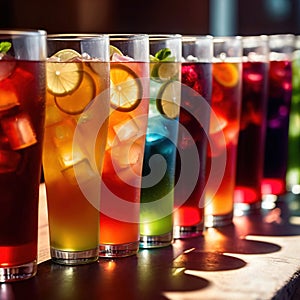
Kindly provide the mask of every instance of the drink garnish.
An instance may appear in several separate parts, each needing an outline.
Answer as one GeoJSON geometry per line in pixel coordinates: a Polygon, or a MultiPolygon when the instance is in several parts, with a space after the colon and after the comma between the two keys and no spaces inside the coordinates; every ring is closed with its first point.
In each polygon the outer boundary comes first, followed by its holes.
{"type": "Polygon", "coordinates": [[[81,57],[79,53],[72,49],[65,49],[59,51],[52,56],[47,64],[47,87],[50,93],[61,96],[70,94],[76,90],[79,86],[82,80],[83,75],[82,72],[82,64],[79,60],[73,61],[81,57]]]}
{"type": "Polygon", "coordinates": [[[171,50],[168,48],[164,48],[160,50],[154,55],[155,56],[150,55],[150,62],[152,63],[150,66],[150,70],[151,78],[155,80],[161,81],[165,81],[170,80],[177,77],[178,71],[178,67],[175,62],[174,64],[175,58],[175,57],[171,55],[171,50]]]}
{"type": "Polygon", "coordinates": [[[173,119],[177,118],[179,116],[180,108],[180,96],[181,86],[180,82],[176,81],[169,81],[164,84],[161,87],[157,97],[156,104],[157,108],[160,113],[168,118],[173,119]]]}
{"type": "Polygon", "coordinates": [[[116,54],[121,55],[119,56],[123,56],[123,54],[120,49],[119,49],[116,47],[112,45],[109,46],[110,54],[110,59],[113,60],[113,56],[116,54]]]}
{"type": "Polygon", "coordinates": [[[143,95],[143,91],[141,82],[136,73],[131,69],[125,65],[121,63],[112,63],[110,70],[110,103],[113,108],[119,111],[126,112],[132,111],[138,106],[141,101],[143,95]]]}
{"type": "Polygon", "coordinates": [[[150,62],[152,62],[150,71],[151,79],[160,82],[164,82],[159,91],[157,97],[156,102],[156,106],[159,112],[164,116],[171,119],[174,119],[178,117],[180,109],[180,84],[176,81],[177,75],[179,71],[178,65],[174,63],[175,57],[171,55],[171,50],[168,48],[163,48],[157,52],[154,56],[150,56],[150,62]]]}
{"type": "Polygon", "coordinates": [[[237,84],[239,79],[239,75],[237,67],[234,64],[225,62],[220,62],[222,63],[214,63],[213,66],[213,75],[217,82],[223,86],[226,87],[233,87],[237,84]]]}
{"type": "Polygon", "coordinates": [[[4,41],[5,42],[0,42],[0,53],[2,54],[6,54],[9,50],[10,49],[12,44],[10,42],[4,41]]]}

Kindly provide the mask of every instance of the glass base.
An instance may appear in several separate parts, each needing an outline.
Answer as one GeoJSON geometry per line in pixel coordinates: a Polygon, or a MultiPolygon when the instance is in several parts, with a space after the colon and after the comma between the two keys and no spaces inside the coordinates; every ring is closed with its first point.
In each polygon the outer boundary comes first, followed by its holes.
{"type": "Polygon", "coordinates": [[[180,226],[178,225],[174,226],[173,231],[173,237],[176,239],[182,239],[195,237],[202,236],[203,234],[204,226],[203,222],[202,222],[192,226],[180,226]]]}
{"type": "Polygon", "coordinates": [[[140,240],[140,248],[144,249],[155,248],[165,247],[170,245],[172,243],[173,239],[173,234],[174,233],[170,232],[162,235],[153,236],[149,236],[141,235],[140,240]]]}
{"type": "Polygon", "coordinates": [[[259,202],[251,203],[250,204],[246,203],[234,203],[234,215],[238,216],[250,214],[253,212],[259,211],[261,209],[261,205],[262,203],[260,200],[259,202]]]}
{"type": "Polygon", "coordinates": [[[37,262],[35,259],[35,261],[21,265],[8,267],[1,267],[0,270],[0,282],[2,283],[7,282],[11,282],[29,279],[30,278],[36,275],[37,271],[37,262]]]}
{"type": "Polygon", "coordinates": [[[209,215],[205,216],[205,227],[221,227],[229,225],[231,225],[233,220],[233,212],[230,212],[230,213],[222,215],[209,215]]]}
{"type": "Polygon", "coordinates": [[[139,241],[125,244],[116,244],[112,245],[106,244],[100,244],[99,247],[99,256],[102,257],[106,257],[110,258],[113,257],[117,258],[118,257],[124,257],[131,256],[137,254],[137,253],[139,249],[139,241]]]}
{"type": "Polygon", "coordinates": [[[53,248],[50,249],[50,252],[52,261],[58,264],[65,265],[79,265],[86,264],[94,262],[98,260],[98,251],[99,251],[98,247],[95,248],[90,250],[82,251],[64,251],[53,248]]]}

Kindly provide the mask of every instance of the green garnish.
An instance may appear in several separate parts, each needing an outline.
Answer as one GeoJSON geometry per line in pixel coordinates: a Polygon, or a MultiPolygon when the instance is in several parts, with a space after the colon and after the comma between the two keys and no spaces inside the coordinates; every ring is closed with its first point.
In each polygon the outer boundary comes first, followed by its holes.
{"type": "Polygon", "coordinates": [[[158,51],[155,55],[156,56],[150,55],[150,62],[170,61],[174,61],[175,59],[174,57],[170,56],[171,54],[171,50],[168,48],[162,48],[162,49],[158,51]]]}
{"type": "Polygon", "coordinates": [[[4,54],[8,52],[11,47],[12,44],[9,42],[1,42],[0,45],[0,53],[4,53],[4,54]]]}
{"type": "Polygon", "coordinates": [[[162,61],[169,57],[171,54],[171,50],[168,48],[164,48],[160,50],[155,54],[155,57],[160,61],[162,61]]]}

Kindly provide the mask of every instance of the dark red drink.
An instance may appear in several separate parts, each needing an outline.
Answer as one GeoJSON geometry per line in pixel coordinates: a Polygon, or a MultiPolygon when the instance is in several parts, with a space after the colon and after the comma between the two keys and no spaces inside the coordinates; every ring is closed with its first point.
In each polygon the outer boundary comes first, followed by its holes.
{"type": "Polygon", "coordinates": [[[177,148],[178,152],[176,163],[176,180],[175,197],[174,226],[175,226],[174,233],[176,238],[177,228],[190,228],[190,232],[185,233],[181,231],[181,237],[201,234],[204,222],[204,202],[201,206],[200,200],[204,189],[205,182],[207,143],[207,135],[209,124],[209,104],[211,99],[212,77],[212,67],[210,63],[198,63],[182,63],[182,83],[180,123],[177,148]],[[189,171],[187,172],[182,169],[181,161],[189,171]],[[198,230],[195,229],[198,225],[198,230]]]}
{"type": "Polygon", "coordinates": [[[270,61],[269,78],[269,95],[267,107],[267,121],[265,147],[264,164],[264,170],[262,188],[263,195],[269,194],[280,195],[286,191],[286,175],[288,151],[288,138],[289,116],[292,91],[292,74],[291,61],[287,60],[277,61],[270,61]]]}
{"type": "MultiPolygon", "coordinates": [[[[1,192],[0,203],[0,268],[23,266],[37,260],[38,203],[43,133],[44,123],[44,113],[45,75],[45,63],[34,61],[17,61],[13,59],[7,60],[0,60],[0,76],[4,75],[0,80],[0,188],[1,192]]],[[[22,279],[22,273],[15,277],[11,274],[11,280],[22,279]]],[[[5,278],[0,281],[10,281],[5,278]]]]}
{"type": "Polygon", "coordinates": [[[267,96],[268,72],[268,64],[265,62],[243,62],[243,74],[242,78],[243,82],[242,95],[242,107],[240,123],[240,128],[238,144],[237,163],[236,182],[234,198],[235,203],[248,204],[252,206],[257,204],[257,207],[260,207],[261,197],[261,183],[263,172],[263,152],[265,132],[265,121],[267,96]]]}

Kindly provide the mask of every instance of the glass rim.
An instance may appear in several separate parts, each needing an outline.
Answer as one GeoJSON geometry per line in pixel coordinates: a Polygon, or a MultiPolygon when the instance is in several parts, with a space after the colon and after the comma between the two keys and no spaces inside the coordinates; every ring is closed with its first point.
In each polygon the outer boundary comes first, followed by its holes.
{"type": "Polygon", "coordinates": [[[148,39],[148,34],[140,33],[110,33],[106,35],[108,35],[109,39],[120,40],[140,39],[148,39]]]}
{"type": "Polygon", "coordinates": [[[87,33],[56,33],[52,34],[48,34],[47,36],[47,40],[56,41],[80,41],[92,39],[108,40],[108,38],[109,38],[107,34],[87,33]]]}
{"type": "Polygon", "coordinates": [[[213,36],[213,42],[224,42],[232,40],[241,41],[242,41],[242,36],[240,35],[236,35],[234,36],[213,36]]]}
{"type": "Polygon", "coordinates": [[[13,37],[14,36],[25,36],[23,37],[30,36],[47,36],[47,32],[45,30],[39,29],[8,29],[2,28],[4,29],[0,29],[0,37],[1,35],[3,36],[5,35],[13,37]]]}
{"type": "Polygon", "coordinates": [[[157,33],[150,33],[152,34],[148,34],[149,38],[150,41],[154,41],[173,39],[180,39],[181,41],[182,35],[183,34],[167,34],[161,33],[155,34],[157,33]]]}
{"type": "Polygon", "coordinates": [[[182,41],[186,42],[187,41],[202,40],[206,39],[211,40],[213,40],[213,36],[211,35],[182,35],[182,41]]]}

